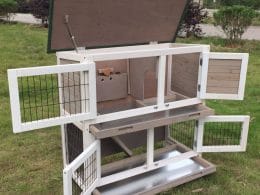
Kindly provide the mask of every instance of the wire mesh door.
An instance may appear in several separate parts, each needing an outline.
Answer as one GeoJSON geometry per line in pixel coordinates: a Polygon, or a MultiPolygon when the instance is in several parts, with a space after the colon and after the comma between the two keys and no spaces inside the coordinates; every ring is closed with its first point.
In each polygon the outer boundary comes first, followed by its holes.
{"type": "Polygon", "coordinates": [[[196,139],[197,141],[196,148],[197,152],[237,152],[246,150],[247,141],[250,116],[209,116],[204,119],[200,119],[199,121],[196,139]]]}
{"type": "Polygon", "coordinates": [[[80,121],[90,119],[96,117],[96,94],[95,63],[84,63],[82,64],[74,64],[54,66],[34,67],[30,68],[10,69],[8,71],[8,77],[10,97],[12,117],[13,131],[16,133],[36,129],[70,123],[76,121],[80,121]]]}
{"type": "Polygon", "coordinates": [[[63,180],[64,194],[67,195],[91,194],[91,192],[95,189],[99,182],[101,177],[101,163],[100,142],[101,141],[97,140],[94,142],[86,149],[74,160],[67,166],[64,168],[63,173],[63,180]]]}

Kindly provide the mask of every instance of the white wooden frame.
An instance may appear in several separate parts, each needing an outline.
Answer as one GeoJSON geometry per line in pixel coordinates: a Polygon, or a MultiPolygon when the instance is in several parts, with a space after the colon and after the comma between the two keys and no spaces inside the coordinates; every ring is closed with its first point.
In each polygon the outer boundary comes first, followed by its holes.
{"type": "Polygon", "coordinates": [[[90,119],[95,118],[97,114],[96,111],[96,87],[95,82],[96,84],[95,71],[95,63],[93,62],[91,63],[73,64],[54,66],[48,66],[27,68],[13,69],[8,69],[8,77],[10,98],[12,118],[13,131],[16,133],[47,127],[64,124],[70,123],[76,121],[81,121],[90,119]],[[18,81],[18,77],[34,76],[38,75],[53,74],[58,74],[69,72],[77,72],[80,71],[89,71],[89,91],[92,91],[89,94],[90,108],[89,112],[74,114],[46,119],[39,120],[30,122],[21,122],[21,117],[19,96],[18,81]]]}
{"type": "Polygon", "coordinates": [[[245,87],[246,78],[249,54],[247,53],[226,53],[208,52],[204,52],[203,55],[203,62],[202,66],[201,83],[200,98],[205,99],[219,99],[238,100],[243,100],[245,87]],[[239,82],[238,93],[236,94],[230,94],[212,93],[206,92],[207,87],[208,69],[208,64],[210,59],[225,59],[229,60],[235,59],[242,60],[240,74],[240,78],[239,82]]]}
{"type": "Polygon", "coordinates": [[[131,117],[172,109],[202,103],[202,100],[197,97],[178,101],[174,102],[164,103],[164,95],[166,75],[165,73],[166,67],[166,57],[174,54],[201,53],[210,49],[207,45],[190,45],[178,47],[171,47],[172,44],[166,43],[164,44],[158,44],[135,46],[100,49],[91,50],[87,50],[85,56],[81,54],[77,54],[74,52],[61,52],[57,54],[58,58],[68,59],[73,60],[79,60],[79,61],[83,59],[89,61],[103,61],[108,60],[127,59],[132,58],[151,57],[155,56],[159,57],[158,72],[157,95],[157,99],[160,99],[156,105],[127,110],[123,111],[100,115],[99,115],[94,119],[86,122],[89,124],[92,124],[106,122],[131,117]]]}
{"type": "Polygon", "coordinates": [[[100,142],[101,141],[97,140],[94,142],[86,149],[75,159],[68,165],[64,168],[63,173],[63,183],[64,195],[72,195],[72,181],[73,179],[76,183],[79,182],[75,180],[75,176],[73,175],[76,170],[95,152],[96,152],[96,159],[97,165],[96,163],[97,173],[97,177],[96,179],[91,185],[88,189],[82,189],[84,195],[90,195],[91,193],[99,184],[101,176],[101,151],[100,142]]]}
{"type": "Polygon", "coordinates": [[[202,52],[209,46],[205,45],[184,45],[177,47],[172,47],[173,44],[165,43],[161,44],[141,45],[137,46],[117,47],[113,48],[93,49],[86,50],[85,53],[77,53],[74,51],[70,51],[58,52],[56,53],[57,57],[58,58],[62,59],[66,59],[83,62],[84,60],[95,61],[117,60],[122,59],[130,59],[146,57],[154,57],[158,56],[179,54],[194,53],[202,52]]]}
{"type": "Polygon", "coordinates": [[[197,143],[195,148],[197,152],[241,152],[246,150],[247,140],[249,127],[250,117],[248,116],[242,116],[244,115],[236,116],[232,115],[228,116],[220,115],[222,116],[209,116],[203,119],[200,119],[198,123],[197,133],[196,140],[197,143]],[[204,126],[205,122],[243,122],[242,126],[240,140],[240,144],[238,145],[228,145],[218,146],[220,145],[214,146],[216,145],[208,146],[203,146],[204,126]]]}

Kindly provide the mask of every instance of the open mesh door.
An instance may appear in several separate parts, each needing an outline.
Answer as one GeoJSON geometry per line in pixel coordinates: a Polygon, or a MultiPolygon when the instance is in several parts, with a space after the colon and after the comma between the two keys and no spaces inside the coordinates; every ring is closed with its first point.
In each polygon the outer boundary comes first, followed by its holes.
{"type": "Polygon", "coordinates": [[[246,149],[248,133],[250,117],[248,116],[209,116],[199,120],[196,139],[196,152],[235,152],[245,151],[246,149]]]}
{"type": "Polygon", "coordinates": [[[74,160],[67,166],[64,168],[63,173],[63,180],[64,194],[67,195],[91,194],[92,191],[96,188],[99,183],[101,176],[101,163],[100,142],[101,141],[97,140],[94,142],[86,149],[74,160]]]}
{"type": "Polygon", "coordinates": [[[220,99],[241,100],[244,98],[244,93],[246,78],[247,69],[248,61],[248,53],[217,53],[211,52],[209,53],[204,53],[203,55],[202,72],[201,76],[200,97],[203,99],[220,99]]]}
{"type": "Polygon", "coordinates": [[[13,130],[15,133],[63,124],[90,119],[96,117],[96,94],[95,63],[84,63],[82,64],[74,64],[54,66],[34,67],[30,68],[10,69],[8,71],[8,77],[10,98],[12,117],[13,130]]]}

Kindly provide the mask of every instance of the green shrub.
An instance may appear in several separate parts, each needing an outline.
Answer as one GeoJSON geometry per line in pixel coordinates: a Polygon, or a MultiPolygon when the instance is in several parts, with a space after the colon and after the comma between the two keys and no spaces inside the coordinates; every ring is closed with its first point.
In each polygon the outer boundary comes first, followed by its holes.
{"type": "Polygon", "coordinates": [[[253,19],[256,15],[255,11],[251,8],[243,6],[236,5],[234,6],[229,6],[223,7],[216,12],[213,16],[215,21],[215,25],[219,25],[222,29],[231,43],[233,43],[241,39],[241,38],[245,31],[252,23],[253,19]]]}
{"type": "Polygon", "coordinates": [[[14,13],[16,11],[17,7],[17,2],[14,0],[0,0],[0,15],[1,17],[5,17],[8,21],[10,21],[11,13],[14,13]]]}
{"type": "Polygon", "coordinates": [[[30,1],[32,0],[16,0],[17,2],[17,12],[20,13],[30,13],[30,1]]]}
{"type": "Polygon", "coordinates": [[[41,19],[42,23],[43,26],[47,27],[48,25],[48,18],[49,4],[49,0],[40,0],[42,1],[36,0],[31,0],[30,3],[30,10],[34,17],[39,18],[37,19],[41,19]]]}
{"type": "Polygon", "coordinates": [[[190,37],[192,36],[197,37],[201,37],[203,34],[200,24],[207,18],[208,12],[204,10],[204,8],[198,3],[191,1],[188,6],[187,9],[185,16],[182,21],[180,26],[179,33],[180,34],[185,34],[186,37],[190,37]]]}

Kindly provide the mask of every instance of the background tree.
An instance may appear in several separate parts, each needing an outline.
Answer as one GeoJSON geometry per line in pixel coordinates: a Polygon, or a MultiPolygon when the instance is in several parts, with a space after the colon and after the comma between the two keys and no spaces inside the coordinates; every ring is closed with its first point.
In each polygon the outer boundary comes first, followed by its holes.
{"type": "Polygon", "coordinates": [[[30,3],[30,8],[31,12],[36,18],[41,19],[43,25],[46,27],[48,26],[48,16],[49,4],[49,0],[31,0],[30,3]]]}
{"type": "Polygon", "coordinates": [[[222,29],[226,35],[231,44],[232,44],[240,40],[245,31],[252,23],[253,19],[256,15],[255,11],[251,8],[243,6],[237,5],[233,6],[226,6],[219,9],[213,16],[215,21],[215,25],[219,25],[222,29]]]}
{"type": "Polygon", "coordinates": [[[30,0],[16,0],[17,2],[17,12],[20,13],[30,13],[30,0]]]}
{"type": "Polygon", "coordinates": [[[12,13],[14,13],[16,11],[17,7],[17,2],[14,0],[0,0],[0,16],[5,18],[9,23],[10,21],[10,17],[11,19],[12,13]]]}
{"type": "Polygon", "coordinates": [[[185,34],[187,38],[188,37],[193,36],[197,37],[201,37],[203,34],[202,30],[199,24],[200,24],[207,18],[208,14],[208,12],[204,10],[204,9],[199,3],[191,1],[188,6],[185,17],[184,18],[182,21],[180,28],[179,34],[185,34]]]}

